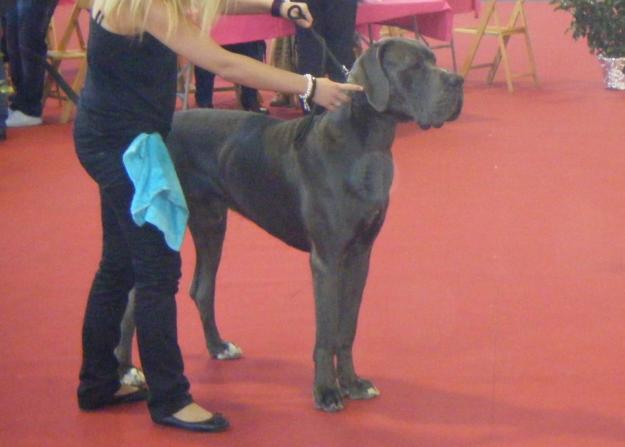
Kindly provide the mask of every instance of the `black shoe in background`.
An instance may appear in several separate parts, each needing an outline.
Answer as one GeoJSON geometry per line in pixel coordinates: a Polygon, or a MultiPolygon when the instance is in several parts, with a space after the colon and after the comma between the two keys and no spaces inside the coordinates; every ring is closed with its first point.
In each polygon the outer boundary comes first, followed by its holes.
{"type": "Polygon", "coordinates": [[[264,114],[270,114],[267,108],[261,106],[257,99],[255,94],[253,98],[247,99],[244,97],[241,98],[241,105],[244,110],[264,114]]]}

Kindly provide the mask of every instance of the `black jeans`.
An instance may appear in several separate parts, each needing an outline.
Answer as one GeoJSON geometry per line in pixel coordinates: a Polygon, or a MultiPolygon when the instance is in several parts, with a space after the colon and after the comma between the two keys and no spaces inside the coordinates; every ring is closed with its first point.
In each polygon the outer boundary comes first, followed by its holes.
{"type": "MultiPolygon", "coordinates": [[[[357,0],[305,0],[314,19],[313,28],[324,38],[329,49],[343,65],[350,69],[355,59],[354,51],[355,23],[357,8],[357,0]]],[[[309,73],[315,76],[327,76],[338,82],[344,82],[346,78],[342,71],[328,58],[326,65],[322,67],[322,48],[309,30],[296,26],[297,71],[301,74],[309,73]]]]}
{"type": "Polygon", "coordinates": [[[140,357],[150,392],[148,404],[153,419],[168,416],[190,403],[189,384],[183,373],[183,362],[177,341],[176,308],[175,297],[181,272],[181,261],[179,253],[168,248],[161,231],[149,224],[139,227],[133,221],[130,212],[130,204],[135,190],[122,164],[122,156],[127,144],[106,140],[105,136],[96,137],[89,127],[86,117],[79,112],[75,122],[74,135],[79,160],[88,173],[99,184],[103,238],[102,258],[89,294],[83,325],[83,355],[78,392],[79,403],[106,403],[120,386],[117,371],[118,363],[113,352],[120,339],[120,325],[130,289],[136,287],[136,303],[135,316],[140,357]]]}
{"type": "MultiPolygon", "coordinates": [[[[214,74],[195,65],[194,70],[196,92],[195,95],[196,102],[199,107],[213,107],[214,74]]],[[[265,41],[257,41],[228,45],[224,45],[224,49],[240,54],[245,55],[263,62],[266,49],[265,41]]],[[[241,103],[244,108],[248,108],[257,101],[257,89],[243,86],[241,86],[241,103]]]]}
{"type": "Polygon", "coordinates": [[[50,21],[59,0],[17,0],[17,6],[6,12],[6,26],[5,30],[7,53],[10,63],[10,74],[15,90],[10,106],[12,110],[18,110],[30,116],[41,116],[43,107],[42,103],[45,74],[44,62],[47,54],[46,36],[50,21]]]}

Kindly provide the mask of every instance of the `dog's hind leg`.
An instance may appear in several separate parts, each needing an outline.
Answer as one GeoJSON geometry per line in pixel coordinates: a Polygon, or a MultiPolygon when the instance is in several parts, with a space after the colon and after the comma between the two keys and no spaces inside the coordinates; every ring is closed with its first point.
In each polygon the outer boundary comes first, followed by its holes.
{"type": "Polygon", "coordinates": [[[119,364],[118,369],[121,384],[142,387],[146,387],[145,377],[141,369],[135,367],[132,363],[132,345],[135,328],[134,312],[135,306],[135,290],[134,288],[129,292],[128,303],[122,319],[120,330],[121,330],[119,343],[114,352],[119,364]]]}
{"type": "Polygon", "coordinates": [[[216,199],[204,200],[200,203],[190,207],[189,227],[192,235],[196,250],[196,265],[190,293],[195,302],[201,317],[207,347],[212,357],[221,360],[237,359],[243,355],[241,349],[234,344],[223,340],[220,335],[216,323],[214,303],[215,299],[215,281],[220,260],[227,222],[227,206],[216,199]]]}
{"type": "Polygon", "coordinates": [[[352,349],[355,337],[359,312],[369,267],[369,262],[372,245],[354,244],[344,262],[344,275],[341,279],[341,292],[339,324],[339,340],[337,352],[337,370],[339,384],[342,396],[354,399],[370,399],[379,395],[379,391],[370,381],[358,377],[354,367],[352,349]]]}
{"type": "Polygon", "coordinates": [[[134,287],[129,293],[127,306],[122,319],[120,330],[120,341],[114,352],[119,364],[120,373],[132,365],[132,343],[135,329],[134,312],[135,302],[134,287]]]}

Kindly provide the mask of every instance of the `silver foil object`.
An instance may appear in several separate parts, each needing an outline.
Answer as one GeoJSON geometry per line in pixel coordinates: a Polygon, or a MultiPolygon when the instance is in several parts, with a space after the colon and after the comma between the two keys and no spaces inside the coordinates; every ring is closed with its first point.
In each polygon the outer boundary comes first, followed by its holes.
{"type": "Polygon", "coordinates": [[[605,57],[601,55],[597,55],[603,70],[605,87],[608,89],[625,90],[625,57],[619,57],[615,58],[605,57]]]}

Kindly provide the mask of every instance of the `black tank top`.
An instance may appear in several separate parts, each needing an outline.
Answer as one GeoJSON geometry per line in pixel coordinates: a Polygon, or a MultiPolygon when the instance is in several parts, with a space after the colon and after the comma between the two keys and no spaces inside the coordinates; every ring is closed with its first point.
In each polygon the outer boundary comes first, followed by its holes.
{"type": "Polygon", "coordinates": [[[76,120],[76,128],[84,139],[100,139],[109,146],[113,145],[118,150],[125,147],[139,134],[145,132],[158,132],[165,138],[169,131],[176,103],[177,59],[176,54],[148,33],[132,37],[119,35],[108,31],[92,18],[90,25],[87,58],[88,68],[85,84],[80,96],[79,108],[76,120]]]}

